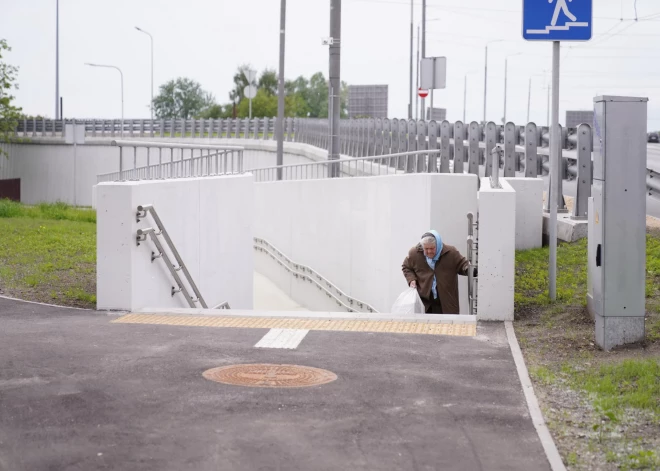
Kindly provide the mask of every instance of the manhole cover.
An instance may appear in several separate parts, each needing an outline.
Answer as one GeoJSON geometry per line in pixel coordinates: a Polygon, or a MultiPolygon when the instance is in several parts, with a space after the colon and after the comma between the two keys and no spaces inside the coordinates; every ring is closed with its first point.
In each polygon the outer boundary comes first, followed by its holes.
{"type": "Polygon", "coordinates": [[[294,365],[260,364],[243,364],[214,368],[206,371],[202,374],[206,379],[226,384],[254,387],[277,388],[293,388],[313,386],[329,383],[337,379],[335,374],[326,370],[310,367],[294,365]]]}

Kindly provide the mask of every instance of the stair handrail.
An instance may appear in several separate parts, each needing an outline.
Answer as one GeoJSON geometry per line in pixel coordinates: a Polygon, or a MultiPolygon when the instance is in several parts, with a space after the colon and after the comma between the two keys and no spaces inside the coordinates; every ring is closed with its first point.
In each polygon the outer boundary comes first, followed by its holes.
{"type": "Polygon", "coordinates": [[[137,207],[136,220],[146,219],[148,212],[152,217],[158,230],[158,233],[154,228],[138,229],[136,241],[139,247],[141,241],[145,241],[148,234],[149,235],[159,251],[159,255],[152,252],[152,264],[155,259],[162,257],[179,288],[178,291],[172,286],[172,297],[177,292],[183,293],[190,307],[194,308],[197,300],[203,308],[209,309],[180,255],[164,226],[153,205],[149,204],[147,205],[141,205],[137,207]],[[162,235],[168,247],[172,253],[179,267],[173,265],[167,253],[157,237],[162,235]],[[183,271],[185,277],[197,298],[193,299],[184,283],[183,283],[177,271],[183,271]]]}
{"type": "Polygon", "coordinates": [[[255,237],[254,240],[254,249],[268,254],[287,270],[295,276],[309,281],[314,284],[321,290],[336,301],[338,305],[343,307],[349,312],[379,313],[378,311],[370,305],[366,303],[349,296],[324,277],[309,267],[293,261],[270,243],[264,239],[255,237]],[[364,311],[360,311],[353,307],[354,304],[364,311]],[[345,298],[345,302],[339,298],[345,298]],[[331,291],[329,290],[334,290],[336,294],[331,291]]]}

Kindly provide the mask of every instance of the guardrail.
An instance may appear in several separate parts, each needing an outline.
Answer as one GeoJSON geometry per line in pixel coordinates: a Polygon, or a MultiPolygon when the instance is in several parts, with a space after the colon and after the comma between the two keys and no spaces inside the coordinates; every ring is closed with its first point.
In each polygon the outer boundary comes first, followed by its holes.
{"type": "Polygon", "coordinates": [[[379,313],[373,307],[363,302],[349,296],[328,280],[309,267],[293,261],[264,239],[258,238],[254,238],[254,249],[268,255],[293,276],[309,282],[313,284],[330,298],[334,299],[338,306],[344,309],[348,312],[367,313],[379,313]]]}
{"type": "Polygon", "coordinates": [[[114,140],[109,144],[119,148],[119,171],[98,175],[97,182],[135,180],[149,180],[194,177],[208,176],[243,173],[244,148],[239,146],[225,146],[221,145],[150,142],[125,140],[114,140]],[[124,148],[132,148],[133,167],[126,170],[124,162],[124,148]],[[138,166],[137,150],[141,148],[147,149],[147,166],[138,166]],[[152,150],[157,151],[158,162],[151,165],[152,150]],[[190,151],[187,157],[185,151],[190,151]],[[195,156],[196,150],[200,155],[195,156]]]}
{"type": "Polygon", "coordinates": [[[320,179],[332,177],[346,177],[379,176],[409,173],[439,173],[438,157],[440,150],[434,151],[425,151],[409,152],[382,156],[331,160],[254,169],[248,171],[253,174],[256,182],[278,181],[278,170],[281,170],[281,180],[293,180],[320,179]],[[412,171],[404,170],[410,168],[412,165],[412,171]]]}

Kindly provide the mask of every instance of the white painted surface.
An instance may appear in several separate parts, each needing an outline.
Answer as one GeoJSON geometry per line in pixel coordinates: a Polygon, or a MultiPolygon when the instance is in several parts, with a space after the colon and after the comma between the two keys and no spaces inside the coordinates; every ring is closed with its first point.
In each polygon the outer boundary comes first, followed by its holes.
{"type": "Polygon", "coordinates": [[[150,215],[138,223],[135,216],[137,205],[153,205],[209,307],[214,306],[226,301],[235,309],[251,309],[253,305],[253,181],[250,175],[155,181],[104,183],[97,187],[97,308],[104,310],[135,310],[147,307],[171,308],[188,306],[182,293],[171,296],[171,287],[176,285],[162,259],[151,262],[151,252],[157,250],[150,239],[136,246],[136,231],[141,228],[155,227],[150,215]]]}
{"type": "Polygon", "coordinates": [[[309,332],[309,330],[297,329],[272,329],[254,346],[257,348],[291,349],[296,349],[309,332]]]}
{"type": "MultiPolygon", "coordinates": [[[[290,258],[315,270],[347,294],[372,305],[380,312],[388,312],[396,298],[407,286],[401,271],[401,265],[409,250],[428,229],[437,229],[447,244],[454,245],[465,255],[467,232],[467,212],[477,212],[477,177],[471,175],[435,174],[397,175],[396,176],[259,183],[255,185],[255,235],[268,241],[290,258]]],[[[256,260],[256,267],[294,300],[311,310],[341,311],[335,302],[329,309],[319,294],[302,294],[288,274],[267,260],[256,260]]],[[[467,281],[460,276],[461,312],[467,314],[467,281]]]]}
{"type": "MultiPolygon", "coordinates": [[[[270,310],[281,311],[305,311],[306,309],[289,297],[285,292],[280,289],[269,279],[260,273],[254,271],[254,297],[253,301],[254,309],[258,311],[266,311],[270,310]]],[[[255,269],[256,267],[256,259],[255,261],[255,269]]]]}
{"type": "Polygon", "coordinates": [[[543,203],[543,190],[544,184],[542,179],[534,178],[506,178],[506,180],[516,192],[516,250],[524,250],[542,247],[542,241],[543,219],[542,213],[543,203]]]}
{"type": "Polygon", "coordinates": [[[489,178],[482,178],[479,194],[479,266],[478,289],[478,320],[501,321],[514,320],[515,246],[516,224],[516,192],[506,180],[500,179],[502,189],[491,189],[489,178]]]}
{"type": "MultiPolygon", "coordinates": [[[[9,158],[0,158],[0,179],[21,178],[21,202],[28,204],[60,201],[80,206],[95,206],[93,188],[97,183],[97,175],[119,171],[119,148],[110,146],[111,138],[88,138],[85,145],[76,145],[74,159],[74,146],[66,144],[61,139],[33,138],[30,143],[2,144],[2,148],[9,153],[9,158]]],[[[191,139],[175,138],[171,139],[127,138],[136,141],[177,142],[191,144],[238,145],[246,148],[244,155],[244,169],[272,167],[276,165],[276,143],[272,141],[264,141],[244,139],[191,139]]],[[[169,149],[164,149],[160,152],[154,148],[150,153],[145,148],[138,148],[134,157],[132,148],[125,148],[122,159],[124,170],[133,169],[135,160],[138,167],[171,161],[172,155],[169,149]]],[[[305,144],[285,142],[284,164],[289,165],[326,160],[328,152],[305,144]]],[[[180,151],[174,150],[173,160],[178,160],[182,157],[180,151]]],[[[184,157],[189,158],[190,150],[185,150],[184,157]]]]}

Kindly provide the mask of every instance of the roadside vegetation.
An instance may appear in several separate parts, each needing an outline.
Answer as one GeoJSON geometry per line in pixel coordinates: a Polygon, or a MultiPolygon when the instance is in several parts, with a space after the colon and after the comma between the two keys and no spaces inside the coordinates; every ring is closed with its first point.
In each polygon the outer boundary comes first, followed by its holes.
{"type": "Polygon", "coordinates": [[[34,301],[88,308],[95,308],[96,302],[96,215],[94,210],[74,208],[62,203],[28,206],[6,200],[0,200],[0,294],[34,301]]]}
{"type": "Polygon", "coordinates": [[[594,324],[586,308],[587,280],[587,241],[583,240],[573,244],[560,244],[558,251],[557,286],[558,302],[550,303],[548,292],[548,248],[518,252],[516,256],[516,317],[515,328],[546,419],[567,467],[572,470],[609,470],[660,469],[660,230],[649,230],[647,237],[646,318],[647,339],[645,343],[603,353],[594,343],[594,324]]]}

